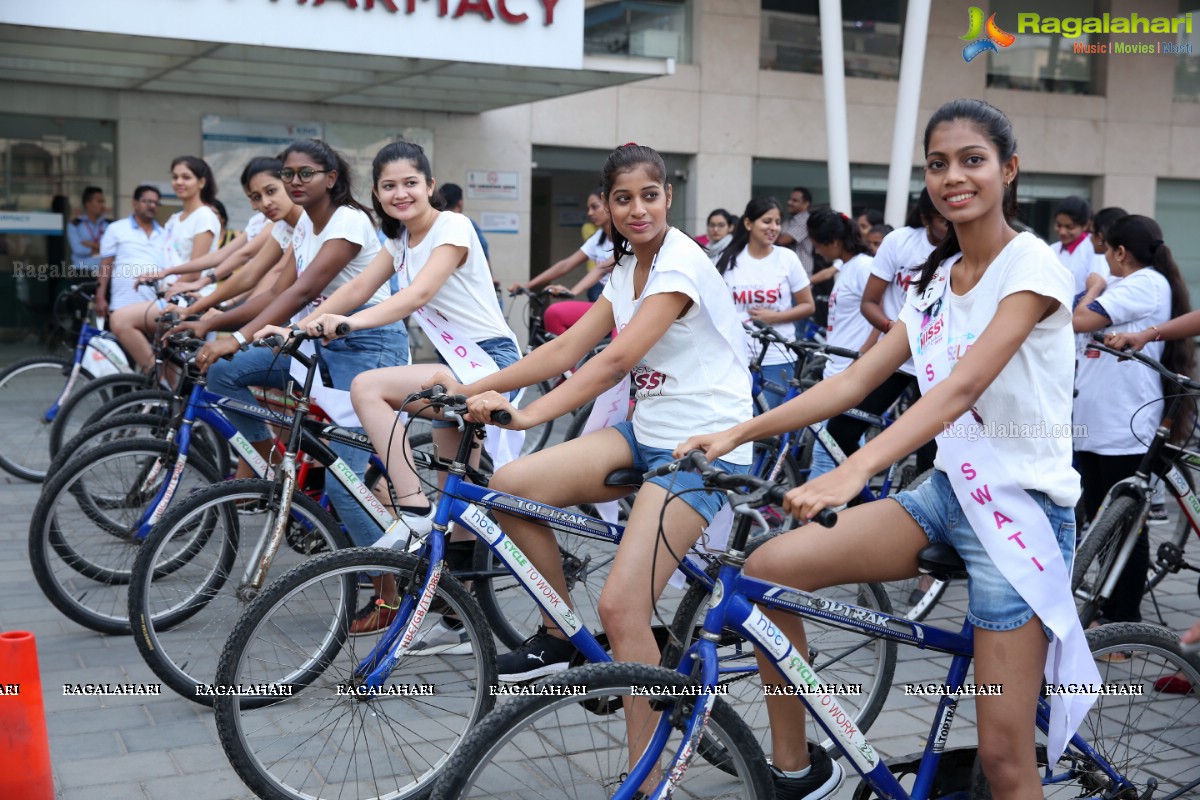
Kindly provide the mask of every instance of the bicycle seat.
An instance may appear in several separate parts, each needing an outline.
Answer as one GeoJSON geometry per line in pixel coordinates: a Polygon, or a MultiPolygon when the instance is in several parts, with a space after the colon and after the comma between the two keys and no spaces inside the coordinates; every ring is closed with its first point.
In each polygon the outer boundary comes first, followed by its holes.
{"type": "Polygon", "coordinates": [[[606,477],[604,483],[607,486],[624,486],[635,487],[640,486],[643,482],[643,476],[642,472],[634,468],[619,468],[609,473],[606,477]]]}
{"type": "Polygon", "coordinates": [[[941,543],[934,543],[926,546],[918,554],[918,566],[920,571],[939,580],[959,579],[967,577],[965,565],[957,552],[952,546],[941,543]]]}

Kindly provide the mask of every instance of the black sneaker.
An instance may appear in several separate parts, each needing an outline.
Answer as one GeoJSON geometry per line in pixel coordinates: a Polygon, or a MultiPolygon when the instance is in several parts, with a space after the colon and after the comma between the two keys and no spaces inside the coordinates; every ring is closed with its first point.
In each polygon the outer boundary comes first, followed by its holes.
{"type": "Polygon", "coordinates": [[[772,766],[771,771],[776,800],[819,800],[832,796],[840,786],[844,777],[844,771],[840,764],[831,760],[824,749],[810,742],[808,747],[811,769],[808,775],[802,778],[790,778],[783,775],[779,770],[772,766]]]}
{"type": "Polygon", "coordinates": [[[516,649],[497,658],[498,679],[507,682],[527,681],[567,669],[577,650],[571,642],[549,634],[544,626],[539,626],[538,631],[516,649]]]}

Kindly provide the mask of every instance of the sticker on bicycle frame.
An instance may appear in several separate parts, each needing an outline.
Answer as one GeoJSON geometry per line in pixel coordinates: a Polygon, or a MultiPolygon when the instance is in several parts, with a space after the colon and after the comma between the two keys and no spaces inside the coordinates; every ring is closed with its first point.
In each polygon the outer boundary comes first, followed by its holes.
{"type": "Polygon", "coordinates": [[[714,585],[710,597],[709,604],[709,608],[712,609],[716,608],[720,603],[724,595],[724,590],[722,582],[718,580],[714,585]]]}
{"type": "Polygon", "coordinates": [[[762,637],[762,644],[776,660],[783,659],[792,647],[786,638],[773,622],[757,607],[753,607],[744,624],[746,628],[758,632],[762,637]]]}
{"type": "Polygon", "coordinates": [[[171,475],[166,491],[161,500],[155,508],[147,523],[151,526],[155,525],[160,520],[167,509],[177,487],[182,473],[186,463],[187,458],[182,456],[177,459],[175,467],[171,475]]]}
{"type": "Polygon", "coordinates": [[[711,694],[705,696],[703,701],[703,719],[693,729],[683,748],[679,751],[675,760],[670,769],[666,783],[660,792],[654,796],[658,798],[670,798],[682,779],[696,753],[699,742],[708,723],[716,696],[711,694]]]}
{"type": "Polygon", "coordinates": [[[536,569],[529,559],[511,539],[503,538],[498,543],[492,542],[499,557],[521,581],[545,610],[558,624],[561,629],[569,635],[579,631],[582,626],[576,614],[549,583],[536,569]]]}
{"type": "Polygon", "coordinates": [[[1179,470],[1173,467],[1165,475],[1166,479],[1172,486],[1175,490],[1176,494],[1180,496],[1185,496],[1191,492],[1191,488],[1179,470]]]}
{"type": "Polygon", "coordinates": [[[593,534],[608,539],[613,539],[621,530],[618,526],[612,525],[584,514],[572,512],[532,501],[498,493],[490,493],[485,499],[491,506],[509,510],[522,516],[560,524],[583,533],[593,534]]]}
{"type": "Polygon", "coordinates": [[[482,509],[472,503],[461,515],[461,521],[468,527],[490,544],[494,544],[504,535],[496,523],[490,519],[482,509]]]}
{"type": "Polygon", "coordinates": [[[411,645],[417,634],[429,610],[439,582],[442,572],[440,563],[432,568],[428,584],[415,610],[412,618],[401,639],[393,651],[393,656],[397,656],[411,645]]]}
{"type": "Polygon", "coordinates": [[[255,449],[248,439],[239,432],[235,432],[230,441],[239,455],[248,463],[253,471],[258,475],[268,479],[273,477],[273,470],[255,449]]]}
{"type": "Polygon", "coordinates": [[[386,529],[395,519],[378,500],[372,492],[342,459],[338,458],[329,468],[334,478],[340,481],[351,493],[361,500],[363,504],[382,525],[386,529]]]}

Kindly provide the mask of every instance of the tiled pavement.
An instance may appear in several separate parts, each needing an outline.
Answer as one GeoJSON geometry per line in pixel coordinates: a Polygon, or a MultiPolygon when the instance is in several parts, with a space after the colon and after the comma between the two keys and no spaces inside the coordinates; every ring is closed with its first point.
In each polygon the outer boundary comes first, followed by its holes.
{"type": "MultiPolygon", "coordinates": [[[[62,800],[229,800],[253,797],[230,768],[219,746],[211,712],[174,695],[166,687],[162,696],[140,698],[63,696],[63,684],[85,682],[158,683],[129,638],[98,635],[67,620],[44,599],[30,572],[26,550],[29,518],[41,487],[0,476],[0,630],[30,630],[36,635],[56,786],[62,800]]],[[[868,737],[886,757],[919,752],[930,723],[933,700],[893,691],[868,737]]],[[[1200,613],[1194,573],[1169,577],[1157,594],[1168,626],[1181,631],[1200,613]]],[[[895,683],[938,681],[947,662],[910,648],[901,648],[895,683]]],[[[965,610],[965,590],[954,586],[932,617],[956,628],[965,610]]],[[[970,744],[974,741],[973,708],[965,701],[949,746],[970,744]]],[[[847,781],[837,798],[849,799],[856,781],[847,781]]],[[[1147,620],[1153,616],[1147,604],[1147,620]]]]}

